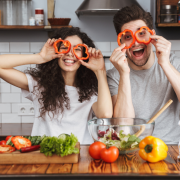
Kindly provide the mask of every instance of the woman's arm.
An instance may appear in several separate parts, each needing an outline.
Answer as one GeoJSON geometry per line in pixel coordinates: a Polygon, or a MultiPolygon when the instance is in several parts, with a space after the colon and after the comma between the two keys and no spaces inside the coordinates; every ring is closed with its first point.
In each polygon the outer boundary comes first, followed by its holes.
{"type": "Polygon", "coordinates": [[[89,62],[87,63],[81,60],[81,64],[92,70],[95,73],[98,80],[98,97],[97,102],[94,103],[92,107],[93,110],[97,118],[111,118],[113,113],[113,110],[111,97],[107,81],[105,65],[103,56],[100,50],[96,50],[95,48],[89,48],[88,51],[90,55],[89,62]]]}
{"type": "Polygon", "coordinates": [[[15,55],[0,55],[0,78],[13,85],[26,90],[29,90],[28,85],[28,81],[26,75],[22,72],[12,68],[23,65],[32,64],[41,64],[49,61],[55,58],[59,57],[59,55],[56,55],[55,52],[54,47],[52,46],[55,41],[55,39],[49,39],[45,44],[40,53],[39,54],[21,55],[13,54],[15,55]]]}

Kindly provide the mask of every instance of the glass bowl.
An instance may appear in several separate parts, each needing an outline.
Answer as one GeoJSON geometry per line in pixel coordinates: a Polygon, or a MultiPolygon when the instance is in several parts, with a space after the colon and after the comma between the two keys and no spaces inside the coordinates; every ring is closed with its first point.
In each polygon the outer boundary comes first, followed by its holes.
{"type": "Polygon", "coordinates": [[[155,123],[155,122],[149,124],[145,124],[148,120],[137,118],[103,118],[99,119],[93,119],[88,121],[88,130],[94,141],[100,141],[106,144],[107,147],[114,146],[115,146],[119,149],[119,153],[121,154],[125,154],[133,152],[138,150],[139,148],[139,142],[147,136],[153,135],[152,134],[154,129],[155,123]]]}

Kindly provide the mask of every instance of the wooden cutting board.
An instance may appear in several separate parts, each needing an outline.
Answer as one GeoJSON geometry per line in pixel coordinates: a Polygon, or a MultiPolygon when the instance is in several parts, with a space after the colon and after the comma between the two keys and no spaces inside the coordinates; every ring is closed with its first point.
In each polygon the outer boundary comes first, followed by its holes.
{"type": "MultiPolygon", "coordinates": [[[[0,164],[37,164],[54,163],[78,163],[80,154],[73,154],[66,156],[62,157],[55,155],[50,156],[46,157],[42,152],[41,154],[39,149],[38,151],[34,151],[26,153],[22,153],[18,151],[15,151],[11,153],[4,153],[0,154],[0,164]]],[[[79,150],[80,148],[80,143],[78,142],[76,146],[79,150]]]]}

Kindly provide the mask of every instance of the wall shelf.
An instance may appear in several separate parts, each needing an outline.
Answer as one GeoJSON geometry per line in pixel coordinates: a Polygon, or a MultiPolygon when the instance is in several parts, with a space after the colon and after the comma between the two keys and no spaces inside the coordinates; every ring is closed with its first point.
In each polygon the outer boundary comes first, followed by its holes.
{"type": "Polygon", "coordinates": [[[156,27],[180,27],[180,23],[161,23],[160,19],[161,15],[160,16],[161,5],[168,5],[166,4],[171,5],[175,5],[177,6],[179,0],[156,0],[156,27]]]}
{"type": "Polygon", "coordinates": [[[155,25],[158,27],[180,27],[180,23],[160,23],[155,25]]]}
{"type": "Polygon", "coordinates": [[[0,25],[0,30],[42,30],[49,31],[57,29],[64,27],[73,27],[69,25],[70,26],[28,26],[14,25],[0,25]]]}

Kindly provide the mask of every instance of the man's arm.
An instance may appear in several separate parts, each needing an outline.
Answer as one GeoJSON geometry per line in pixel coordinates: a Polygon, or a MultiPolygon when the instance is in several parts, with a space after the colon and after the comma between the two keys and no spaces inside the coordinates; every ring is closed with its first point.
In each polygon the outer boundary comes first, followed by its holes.
{"type": "Polygon", "coordinates": [[[118,89],[118,94],[113,96],[112,98],[113,106],[113,117],[123,117],[134,118],[135,116],[134,108],[133,106],[131,93],[130,76],[130,69],[128,65],[127,59],[125,56],[125,51],[127,51],[123,49],[125,45],[122,45],[115,49],[110,58],[110,60],[115,67],[118,71],[120,75],[120,77],[118,89]]]}
{"type": "Polygon", "coordinates": [[[153,45],[154,45],[156,49],[156,53],[158,60],[158,64],[160,65],[164,72],[167,78],[171,84],[176,94],[179,101],[180,101],[180,74],[174,67],[170,62],[169,57],[170,57],[171,43],[163,37],[161,36],[156,35],[152,35],[151,38],[152,39],[151,41],[153,45]]]}

